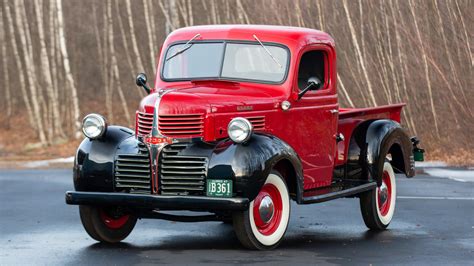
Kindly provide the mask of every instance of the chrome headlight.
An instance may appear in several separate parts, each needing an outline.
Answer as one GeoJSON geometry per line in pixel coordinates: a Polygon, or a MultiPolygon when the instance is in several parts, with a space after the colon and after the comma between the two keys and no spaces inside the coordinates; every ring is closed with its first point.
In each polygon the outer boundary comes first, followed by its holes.
{"type": "Polygon", "coordinates": [[[93,113],[84,117],[82,125],[82,130],[84,135],[89,138],[91,139],[95,139],[99,138],[105,134],[107,126],[106,121],[104,117],[98,114],[93,113]]]}
{"type": "Polygon", "coordinates": [[[232,119],[228,125],[228,134],[232,141],[236,143],[242,143],[248,141],[251,136],[253,130],[253,126],[252,125],[247,119],[239,117],[232,119]]]}

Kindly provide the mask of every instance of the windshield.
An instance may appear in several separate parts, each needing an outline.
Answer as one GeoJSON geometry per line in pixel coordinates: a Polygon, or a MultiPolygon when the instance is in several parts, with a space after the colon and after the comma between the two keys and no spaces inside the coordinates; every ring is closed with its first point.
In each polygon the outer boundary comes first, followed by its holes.
{"type": "Polygon", "coordinates": [[[191,45],[179,44],[170,46],[164,58],[167,58],[163,62],[162,76],[164,80],[172,81],[177,80],[212,79],[245,80],[266,82],[271,83],[280,83],[284,81],[287,72],[289,56],[289,52],[283,47],[273,44],[264,44],[265,48],[258,43],[210,42],[202,43],[196,42],[191,45]]]}

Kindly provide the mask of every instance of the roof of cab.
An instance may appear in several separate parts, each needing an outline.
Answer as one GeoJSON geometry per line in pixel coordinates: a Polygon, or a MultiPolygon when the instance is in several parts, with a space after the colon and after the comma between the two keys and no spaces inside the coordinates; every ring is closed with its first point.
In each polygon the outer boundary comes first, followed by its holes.
{"type": "Polygon", "coordinates": [[[178,41],[189,40],[199,33],[200,37],[199,40],[246,40],[255,41],[253,35],[255,35],[263,42],[274,42],[281,43],[294,48],[303,46],[308,44],[323,43],[334,47],[334,40],[330,35],[324,32],[307,28],[283,26],[255,25],[208,25],[204,26],[195,26],[182,28],[175,31],[170,34],[165,41],[165,45],[178,41]]]}

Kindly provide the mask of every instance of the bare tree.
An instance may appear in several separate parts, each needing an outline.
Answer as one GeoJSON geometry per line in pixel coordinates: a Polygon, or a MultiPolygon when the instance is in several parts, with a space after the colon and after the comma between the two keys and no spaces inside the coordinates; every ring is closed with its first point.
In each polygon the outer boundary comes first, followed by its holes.
{"type": "Polygon", "coordinates": [[[49,133],[50,143],[56,135],[60,136],[64,136],[61,126],[60,120],[59,109],[59,103],[53,89],[52,75],[51,70],[48,53],[47,52],[44,29],[43,14],[41,8],[41,4],[38,0],[34,0],[35,9],[35,13],[37,22],[37,26],[39,38],[40,48],[40,54],[41,68],[46,91],[49,99],[48,101],[51,105],[52,121],[52,134],[49,133]]]}
{"type": "MultiPolygon", "coordinates": [[[[471,61],[471,69],[474,65],[474,59],[473,54],[471,51],[470,40],[472,40],[472,38],[469,38],[468,30],[467,30],[461,10],[459,6],[458,0],[454,0],[455,5],[458,12],[459,13],[462,27],[464,36],[465,36],[466,47],[468,55],[471,61]]],[[[472,35],[472,30],[471,33],[472,35]]]]}
{"type": "Polygon", "coordinates": [[[365,64],[364,58],[362,55],[360,47],[357,39],[356,34],[349,11],[348,7],[347,0],[343,0],[343,4],[344,10],[345,11],[348,23],[351,33],[352,40],[354,44],[355,48],[356,54],[358,58],[359,65],[361,66],[365,79],[367,83],[368,90],[369,96],[374,106],[377,105],[374,92],[372,86],[372,84],[369,77],[368,71],[365,64]]]}
{"type": "Polygon", "coordinates": [[[427,57],[426,52],[424,48],[424,44],[422,40],[420,31],[418,26],[417,17],[415,10],[414,4],[412,0],[409,0],[409,7],[414,21],[414,25],[416,30],[416,34],[420,45],[421,47],[421,54],[423,62],[423,66],[425,75],[430,102],[431,109],[435,127],[436,133],[439,137],[439,130],[438,126],[437,117],[433,96],[430,77],[429,76],[429,71],[427,57]]]}
{"type": "MultiPolygon", "coordinates": [[[[155,65],[154,63],[156,59],[155,50],[155,44],[154,37],[156,34],[154,26],[153,17],[153,16],[149,14],[151,9],[150,6],[152,2],[150,2],[147,0],[143,0],[144,8],[144,14],[145,22],[148,38],[148,42],[150,54],[150,58],[151,68],[154,73],[155,71],[155,65]]],[[[128,52],[128,49],[126,49],[126,52],[128,52]]]]}
{"type": "Polygon", "coordinates": [[[58,36],[60,47],[61,52],[63,60],[63,65],[66,77],[67,85],[69,89],[71,94],[70,96],[72,100],[73,106],[73,115],[72,120],[74,124],[73,132],[76,138],[80,137],[80,125],[79,118],[80,116],[79,101],[76,88],[74,79],[71,71],[68,52],[67,50],[65,33],[64,29],[64,25],[62,5],[62,0],[57,0],[57,5],[58,31],[59,36],[58,36]]]}
{"type": "Polygon", "coordinates": [[[239,20],[240,23],[245,24],[250,24],[250,20],[245,8],[244,7],[241,0],[236,0],[238,10],[239,10],[238,14],[239,20]]]}
{"type": "Polygon", "coordinates": [[[33,115],[34,117],[38,135],[41,144],[46,145],[47,141],[46,136],[43,125],[43,121],[41,117],[41,108],[37,91],[37,85],[36,76],[34,68],[35,65],[33,59],[31,43],[28,48],[26,36],[30,34],[25,27],[25,23],[22,18],[26,18],[26,14],[20,12],[24,11],[24,3],[21,1],[15,1],[15,14],[17,29],[19,34],[20,40],[23,50],[26,70],[29,87],[30,91],[33,115]]]}
{"type": "Polygon", "coordinates": [[[342,105],[351,107],[402,102],[406,102],[407,106],[402,113],[402,119],[411,133],[420,135],[428,149],[451,148],[445,154],[455,154],[457,149],[474,148],[469,140],[473,127],[470,122],[474,116],[469,101],[474,98],[473,57],[471,45],[473,37],[472,31],[471,0],[429,1],[397,0],[364,1],[280,0],[253,1],[243,0],[135,0],[108,0],[94,3],[56,0],[5,0],[0,3],[0,50],[2,57],[0,76],[2,104],[6,104],[3,117],[9,116],[13,129],[0,125],[0,129],[12,130],[26,121],[41,143],[46,144],[64,133],[67,138],[78,132],[80,111],[85,109],[100,113],[104,112],[112,123],[130,123],[133,118],[128,107],[136,106],[137,98],[127,89],[137,72],[156,68],[156,57],[160,44],[171,31],[188,25],[232,23],[275,24],[323,29],[333,36],[337,44],[338,67],[337,84],[342,105]],[[84,25],[83,20],[91,20],[91,28],[84,25]]]}
{"type": "Polygon", "coordinates": [[[8,62],[6,42],[5,26],[4,22],[3,15],[5,11],[2,9],[0,13],[0,36],[2,59],[4,80],[5,96],[6,109],[7,121],[7,127],[9,127],[10,120],[9,118],[11,117],[12,113],[12,101],[10,93],[10,85],[9,81],[8,62]]]}
{"type": "Polygon", "coordinates": [[[115,86],[119,95],[126,119],[129,125],[131,122],[131,120],[127,103],[120,84],[120,77],[117,60],[115,52],[114,41],[113,23],[112,19],[111,2],[109,1],[107,8],[107,20],[109,25],[108,28],[108,39],[109,49],[111,56],[111,70],[114,83],[115,81],[115,86]]]}
{"type": "MultiPolygon", "coordinates": [[[[116,16],[118,21],[120,33],[120,35],[122,39],[122,43],[124,46],[124,54],[128,65],[130,70],[131,78],[134,78],[137,71],[132,61],[132,58],[128,44],[126,36],[127,36],[123,23],[122,18],[121,16],[116,16]]],[[[117,14],[119,14],[120,10],[119,6],[118,1],[115,1],[115,6],[117,14]]],[[[151,34],[150,31],[149,34],[151,34]]],[[[150,49],[152,49],[151,46],[150,49]]]]}
{"type": "MultiPolygon", "coordinates": [[[[136,63],[135,66],[137,71],[140,72],[145,72],[145,68],[143,64],[137,42],[133,20],[133,16],[131,8],[131,4],[130,0],[126,0],[126,6],[128,21],[130,29],[130,36],[132,44],[132,49],[134,53],[136,59],[136,63]]],[[[140,89],[140,94],[143,98],[144,95],[142,91],[140,89]]],[[[110,26],[113,27],[113,25],[110,26]]]]}

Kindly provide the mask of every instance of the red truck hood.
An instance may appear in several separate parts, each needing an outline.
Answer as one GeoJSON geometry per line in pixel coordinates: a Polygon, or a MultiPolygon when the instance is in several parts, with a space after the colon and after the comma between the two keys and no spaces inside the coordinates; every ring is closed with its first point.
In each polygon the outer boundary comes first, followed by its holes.
{"type": "MultiPolygon", "coordinates": [[[[219,113],[226,112],[267,110],[275,108],[278,103],[283,96],[282,93],[274,90],[267,92],[262,89],[258,89],[236,85],[234,86],[218,86],[214,85],[203,85],[184,88],[169,88],[161,90],[173,90],[164,95],[161,100],[159,114],[161,115],[184,114],[211,113],[211,108],[213,113],[219,113]]],[[[158,97],[158,92],[149,95],[142,100],[139,107],[139,111],[144,112],[151,113],[158,97]]]]}

